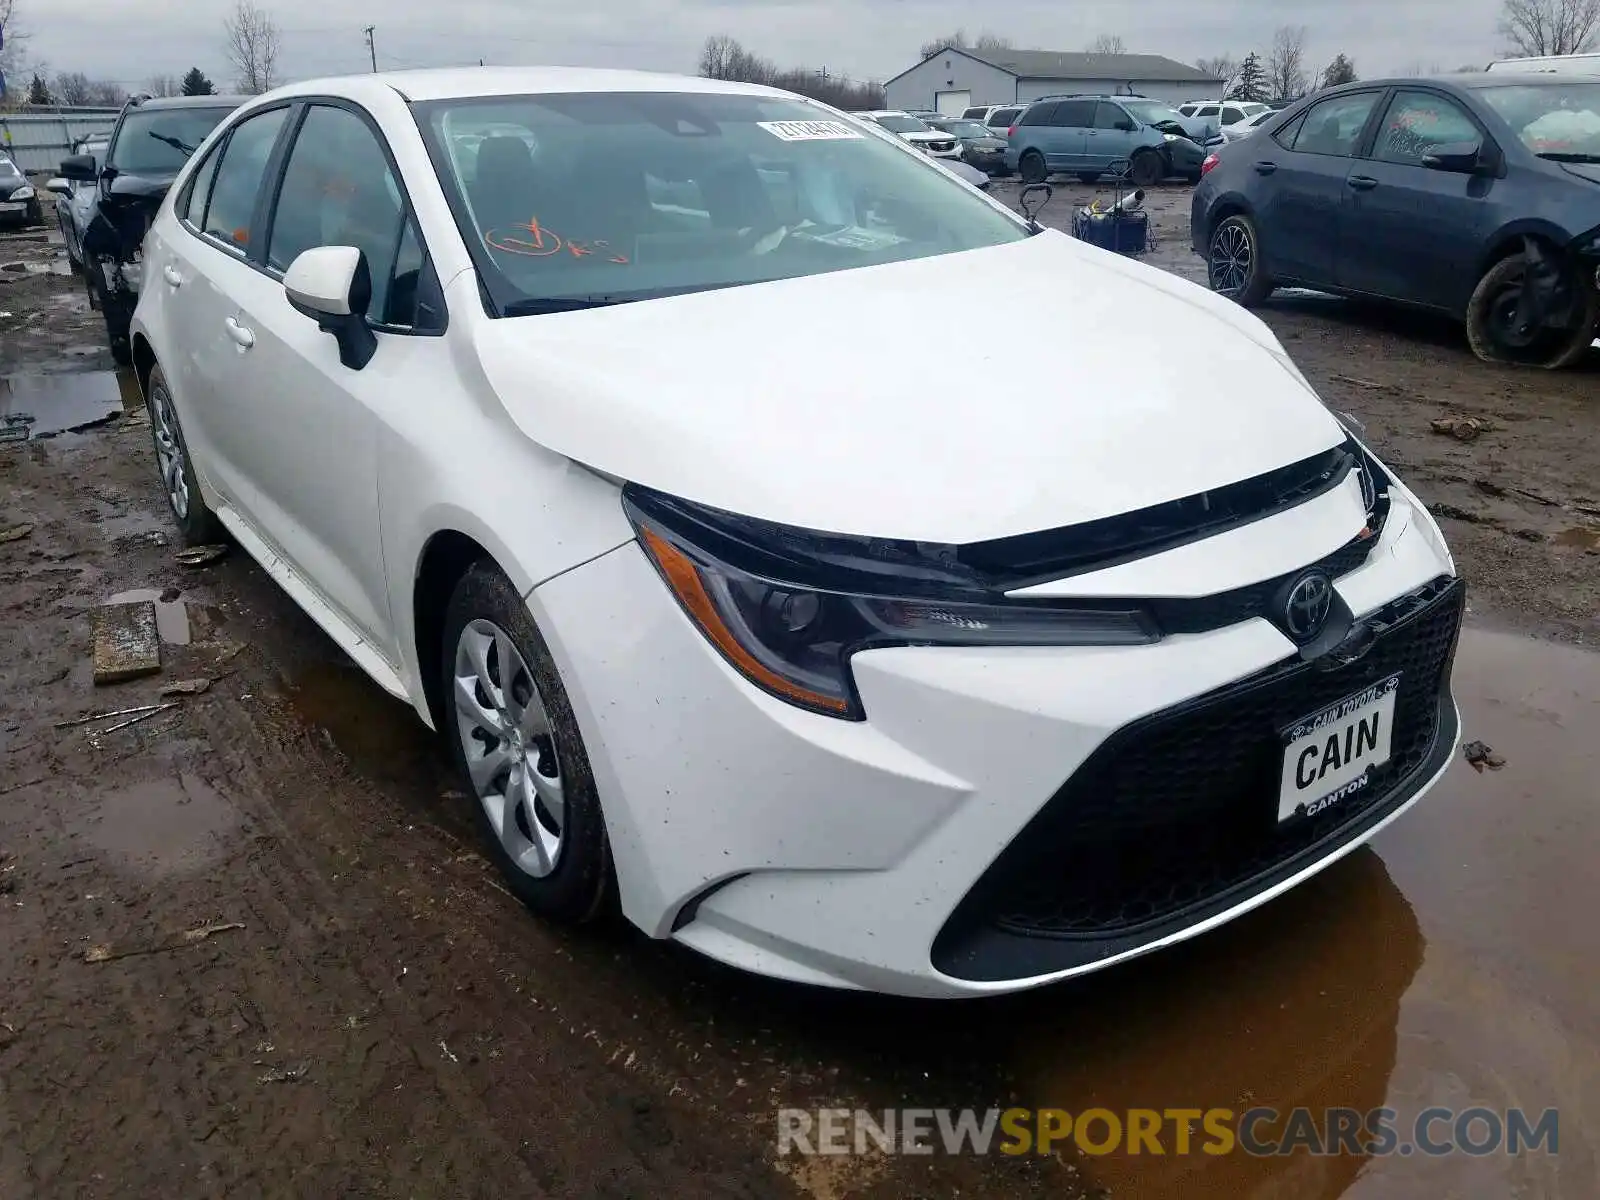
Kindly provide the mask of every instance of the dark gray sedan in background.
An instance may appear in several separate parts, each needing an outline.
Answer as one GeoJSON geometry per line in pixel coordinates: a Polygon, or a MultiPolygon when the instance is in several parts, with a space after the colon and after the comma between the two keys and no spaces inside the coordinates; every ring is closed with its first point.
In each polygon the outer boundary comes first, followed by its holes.
{"type": "Polygon", "coordinates": [[[1559,368],[1574,363],[1590,349],[1600,308],[1600,77],[1507,72],[1361,82],[1318,93],[1284,110],[1254,134],[1208,156],[1191,205],[1191,239],[1215,291],[1251,306],[1282,284],[1377,298],[1444,311],[1464,322],[1472,349],[1483,359],[1559,368]]]}
{"type": "Polygon", "coordinates": [[[951,117],[938,117],[927,120],[928,124],[956,138],[960,144],[962,161],[990,175],[1005,174],[1004,153],[1007,143],[1003,136],[977,120],[951,117]]]}

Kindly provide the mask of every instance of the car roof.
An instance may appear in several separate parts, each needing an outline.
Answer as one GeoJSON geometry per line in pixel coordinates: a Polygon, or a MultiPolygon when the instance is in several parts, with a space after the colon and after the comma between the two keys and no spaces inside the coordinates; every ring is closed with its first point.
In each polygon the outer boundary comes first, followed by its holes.
{"type": "Polygon", "coordinates": [[[607,92],[674,92],[784,96],[792,94],[764,85],[655,72],[595,68],[532,66],[528,67],[478,67],[384,72],[310,79],[280,88],[267,95],[275,97],[321,94],[357,96],[368,94],[374,85],[390,87],[408,101],[416,102],[518,95],[607,92]]]}
{"type": "Polygon", "coordinates": [[[129,108],[143,111],[188,108],[219,107],[238,107],[254,98],[248,95],[215,94],[211,95],[164,97],[150,97],[136,104],[130,103],[129,108]]]}

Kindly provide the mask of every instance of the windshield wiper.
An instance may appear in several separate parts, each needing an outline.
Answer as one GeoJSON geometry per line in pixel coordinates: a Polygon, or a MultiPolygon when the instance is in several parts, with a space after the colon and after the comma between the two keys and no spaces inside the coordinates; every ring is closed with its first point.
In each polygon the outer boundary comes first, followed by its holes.
{"type": "Polygon", "coordinates": [[[527,298],[512,301],[502,306],[502,315],[508,317],[539,315],[586,310],[627,302],[618,297],[596,295],[584,297],[527,298]]]}
{"type": "Polygon", "coordinates": [[[1547,152],[1536,152],[1536,156],[1549,161],[1579,163],[1600,163],[1600,154],[1583,152],[1545,151],[1547,152]]]}
{"type": "Polygon", "coordinates": [[[187,157],[192,155],[197,148],[188,145],[177,138],[154,131],[148,131],[148,135],[153,138],[177,149],[187,157]]]}

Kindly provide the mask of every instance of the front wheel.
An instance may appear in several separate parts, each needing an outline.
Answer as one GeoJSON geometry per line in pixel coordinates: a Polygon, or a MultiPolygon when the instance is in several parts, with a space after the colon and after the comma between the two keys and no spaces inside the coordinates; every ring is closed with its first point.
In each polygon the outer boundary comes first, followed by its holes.
{"type": "Polygon", "coordinates": [[[1575,290],[1565,320],[1555,325],[1528,321],[1520,306],[1530,264],[1519,254],[1496,263],[1481,278],[1468,304],[1465,329],[1473,352],[1484,361],[1558,369],[1571,365],[1586,355],[1593,342],[1600,313],[1600,298],[1579,272],[1568,270],[1562,287],[1575,290]]]}
{"type": "Polygon", "coordinates": [[[1265,299],[1272,290],[1272,282],[1264,273],[1257,230],[1250,218],[1242,214],[1235,214],[1218,223],[1209,241],[1207,261],[1208,283],[1212,290],[1245,306],[1251,306],[1265,299]]]}
{"type": "Polygon", "coordinates": [[[1165,175],[1165,167],[1159,154],[1150,150],[1143,150],[1134,154],[1130,163],[1130,178],[1135,185],[1141,187],[1150,187],[1159,183],[1165,175]]]}
{"type": "Polygon", "coordinates": [[[1043,155],[1036,151],[1027,151],[1021,158],[1019,164],[1019,172],[1022,182],[1029,185],[1044,183],[1048,175],[1047,165],[1043,155]]]}
{"type": "Polygon", "coordinates": [[[490,853],[511,891],[533,911],[575,924],[589,921],[603,913],[614,890],[614,873],[602,811],[583,740],[553,658],[517,590],[502,572],[486,560],[474,564],[457,584],[447,610],[441,665],[445,718],[440,724],[450,741],[455,761],[475,800],[476,821],[490,853]]]}

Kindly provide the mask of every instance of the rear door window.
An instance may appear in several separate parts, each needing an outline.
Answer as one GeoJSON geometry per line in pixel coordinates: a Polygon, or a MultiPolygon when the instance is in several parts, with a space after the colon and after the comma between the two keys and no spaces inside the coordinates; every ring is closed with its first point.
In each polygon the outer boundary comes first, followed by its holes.
{"type": "Polygon", "coordinates": [[[1022,116],[1019,124],[1026,127],[1051,125],[1056,123],[1052,117],[1059,105],[1055,102],[1042,102],[1031,105],[1022,116]]]}
{"type": "Polygon", "coordinates": [[[1351,157],[1359,147],[1362,136],[1380,93],[1366,92],[1333,97],[1312,106],[1304,116],[1291,147],[1296,152],[1341,157],[1351,157]]]}
{"type": "Polygon", "coordinates": [[[1073,128],[1093,128],[1096,102],[1092,100],[1067,100],[1058,102],[1050,124],[1060,127],[1073,128]]]}

